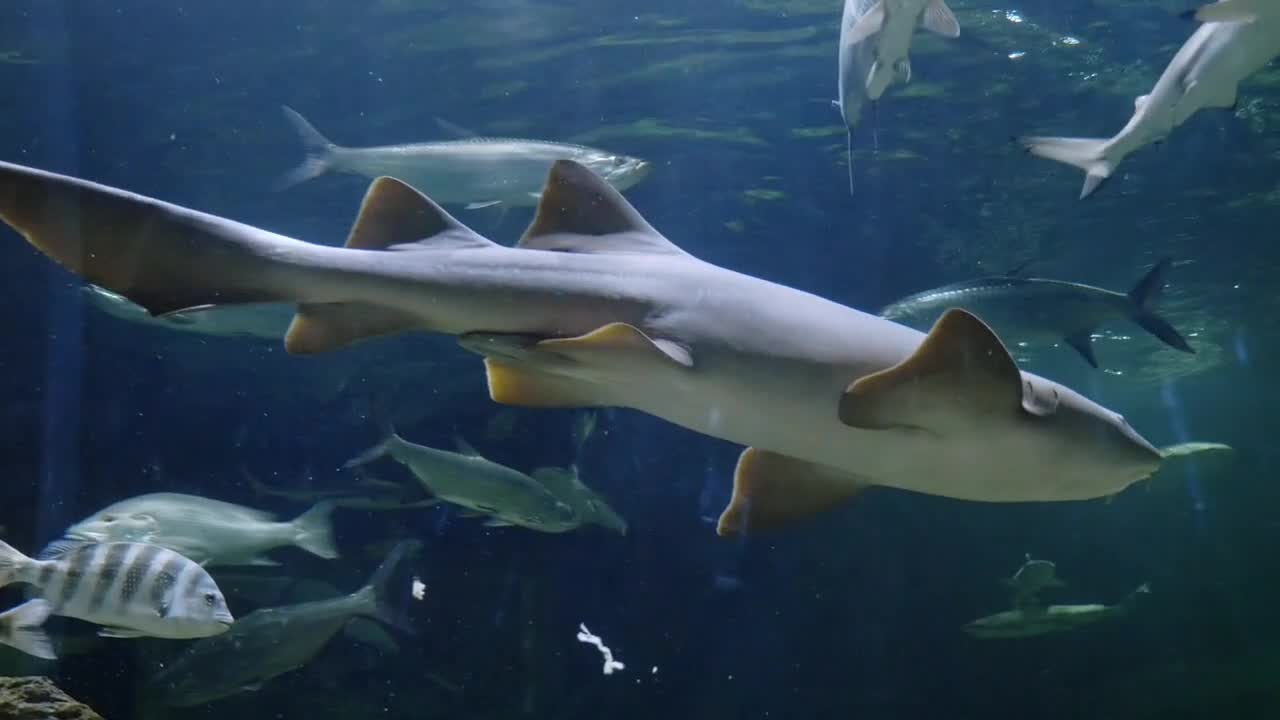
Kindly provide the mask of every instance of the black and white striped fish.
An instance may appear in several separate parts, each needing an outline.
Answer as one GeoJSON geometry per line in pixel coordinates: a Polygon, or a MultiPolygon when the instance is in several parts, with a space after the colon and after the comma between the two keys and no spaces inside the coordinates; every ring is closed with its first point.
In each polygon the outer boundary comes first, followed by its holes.
{"type": "Polygon", "coordinates": [[[22,582],[36,587],[33,595],[48,601],[52,614],[80,619],[103,627],[98,634],[109,637],[199,638],[223,632],[234,622],[223,595],[212,578],[201,566],[172,550],[144,543],[56,543],[45,550],[40,559],[32,559],[0,540],[0,586],[22,582]]]}
{"type": "Polygon", "coordinates": [[[46,600],[32,600],[0,614],[0,644],[8,645],[31,655],[46,659],[56,659],[50,640],[41,628],[50,613],[51,607],[46,600]]]}

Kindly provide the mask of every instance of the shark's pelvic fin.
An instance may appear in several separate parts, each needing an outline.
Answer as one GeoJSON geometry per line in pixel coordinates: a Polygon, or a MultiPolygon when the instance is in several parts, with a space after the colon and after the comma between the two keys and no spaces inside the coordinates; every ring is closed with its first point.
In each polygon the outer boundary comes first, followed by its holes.
{"type": "MultiPolygon", "coordinates": [[[[383,251],[416,251],[446,248],[480,248],[494,246],[492,242],[473,232],[428,198],[401,181],[388,177],[379,177],[371,183],[345,245],[349,249],[383,251]]],[[[305,303],[298,306],[297,312],[285,336],[285,347],[288,352],[298,354],[320,353],[336,349],[367,338],[415,329],[422,323],[411,314],[365,303],[305,303]]]]}
{"type": "Polygon", "coordinates": [[[777,530],[808,519],[841,504],[857,495],[869,485],[849,475],[829,468],[757,448],[746,448],[740,456],[735,472],[732,497],[719,519],[716,532],[721,536],[733,536],[746,532],[777,530]]]}
{"type": "Polygon", "coordinates": [[[488,357],[484,360],[491,399],[497,403],[516,406],[554,408],[605,406],[611,403],[595,396],[592,385],[567,377],[540,371],[532,367],[496,358],[488,357]]]}
{"type": "Polygon", "coordinates": [[[1043,415],[1047,408],[1031,406],[1024,400],[1021,376],[1015,363],[998,337],[977,317],[963,310],[951,309],[943,314],[913,354],[895,366],[865,376],[853,382],[840,399],[838,412],[841,421],[851,427],[876,430],[907,428],[935,430],[963,422],[976,411],[990,413],[1027,411],[1043,415]]]}

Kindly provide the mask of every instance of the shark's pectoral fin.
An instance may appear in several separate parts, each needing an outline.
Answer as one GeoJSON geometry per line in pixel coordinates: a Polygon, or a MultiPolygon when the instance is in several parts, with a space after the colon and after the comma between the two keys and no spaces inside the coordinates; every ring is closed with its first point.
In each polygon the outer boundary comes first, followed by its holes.
{"type": "Polygon", "coordinates": [[[953,13],[943,0],[933,0],[923,13],[921,19],[921,26],[925,29],[945,37],[954,38],[958,37],[960,33],[960,28],[957,20],[953,13]]]}
{"type": "MultiPolygon", "coordinates": [[[[483,248],[495,245],[456,220],[434,202],[403,182],[389,177],[379,177],[370,184],[345,245],[348,249],[406,252],[440,249],[483,248]]],[[[425,327],[424,320],[409,313],[370,304],[341,303],[301,304],[285,336],[285,348],[289,353],[304,354],[330,351],[363,339],[425,327]]]]}
{"type": "Polygon", "coordinates": [[[883,26],[885,19],[885,4],[883,0],[875,5],[873,9],[868,12],[855,22],[847,35],[843,39],[843,44],[850,45],[863,41],[879,31],[883,26]]]}
{"type": "Polygon", "coordinates": [[[934,432],[944,429],[971,425],[974,419],[1027,412],[1037,415],[1050,414],[1056,407],[1056,397],[1046,397],[1028,384],[1029,392],[1024,395],[1022,378],[1014,361],[997,336],[978,318],[964,310],[950,309],[942,315],[913,354],[895,366],[863,377],[853,382],[840,399],[838,412],[841,421],[850,427],[878,430],[897,428],[925,429],[934,432]]]}
{"type": "Polygon", "coordinates": [[[816,464],[756,448],[746,448],[741,454],[735,471],[733,493],[729,503],[719,518],[717,535],[731,536],[750,531],[764,531],[780,529],[805,520],[837,506],[859,494],[869,485],[848,474],[816,464]]]}
{"type": "Polygon", "coordinates": [[[693,357],[688,347],[675,341],[651,338],[634,326],[616,321],[579,337],[547,339],[537,343],[534,347],[536,351],[554,353],[582,363],[606,363],[613,365],[652,361],[663,363],[674,363],[685,368],[693,367],[693,357]]]}

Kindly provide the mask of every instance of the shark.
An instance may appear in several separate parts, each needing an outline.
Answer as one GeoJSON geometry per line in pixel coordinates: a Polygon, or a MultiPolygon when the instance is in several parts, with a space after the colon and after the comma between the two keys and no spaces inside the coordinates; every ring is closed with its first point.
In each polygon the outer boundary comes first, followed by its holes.
{"type": "Polygon", "coordinates": [[[499,245],[473,232],[424,195],[392,177],[372,181],[344,247],[324,246],[96,183],[15,164],[0,164],[0,217],[39,251],[83,279],[116,292],[156,314],[251,302],[292,302],[298,307],[283,342],[289,354],[325,353],[378,336],[424,331],[454,335],[462,347],[483,356],[489,395],[497,403],[528,407],[618,407],[641,411],[708,436],[746,446],[735,467],[731,497],[716,526],[722,537],[791,527],[848,502],[871,486],[888,487],[962,500],[997,503],[1087,500],[1111,495],[1157,471],[1164,457],[1118,413],[1046,378],[1021,371],[992,329],[960,308],[944,312],[927,334],[810,293],[699,260],[662,235],[607,181],[573,160],[551,164],[533,221],[514,247],[499,245]]]}
{"type": "Polygon", "coordinates": [[[1161,141],[1202,108],[1234,108],[1238,101],[1238,89],[1240,82],[1264,66],[1280,53],[1280,12],[1259,12],[1257,8],[1270,6],[1255,0],[1232,0],[1205,6],[1199,11],[1205,16],[1248,17],[1248,21],[1206,22],[1200,25],[1184,43],[1169,63],[1150,92],[1136,98],[1134,112],[1129,121],[1116,135],[1108,139],[1098,138],[1024,136],[1015,139],[1025,150],[1034,155],[1075,166],[1087,174],[1078,199],[1087,198],[1110,176],[1125,157],[1148,144],[1161,141]]]}

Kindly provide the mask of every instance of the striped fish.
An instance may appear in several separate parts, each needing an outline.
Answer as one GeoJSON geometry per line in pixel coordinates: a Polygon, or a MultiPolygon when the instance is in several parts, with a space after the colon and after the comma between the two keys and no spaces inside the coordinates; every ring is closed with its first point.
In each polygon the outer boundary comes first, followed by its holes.
{"type": "Polygon", "coordinates": [[[214,580],[201,566],[172,550],[144,543],[54,543],[37,559],[30,558],[0,540],[0,586],[21,582],[35,586],[34,595],[48,602],[52,614],[80,619],[103,627],[98,634],[109,637],[199,638],[224,632],[234,621],[214,580]]]}
{"type": "Polygon", "coordinates": [[[56,655],[52,648],[49,638],[40,627],[50,614],[51,606],[46,600],[32,600],[0,614],[0,644],[8,645],[34,656],[51,660],[56,659],[56,655]]]}

